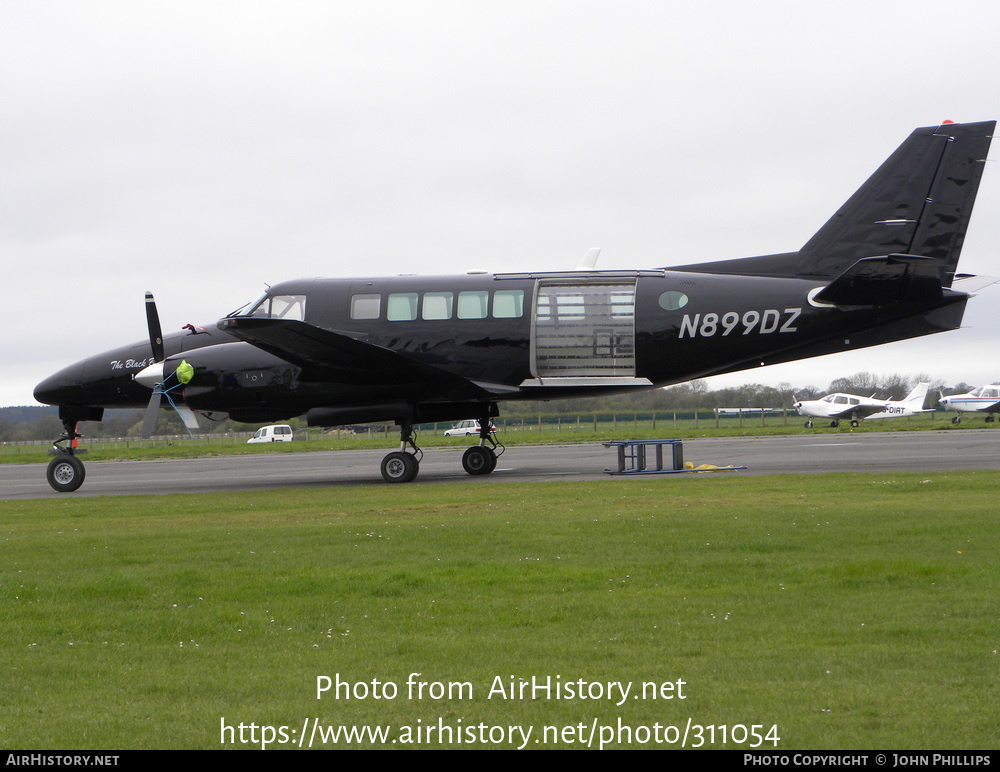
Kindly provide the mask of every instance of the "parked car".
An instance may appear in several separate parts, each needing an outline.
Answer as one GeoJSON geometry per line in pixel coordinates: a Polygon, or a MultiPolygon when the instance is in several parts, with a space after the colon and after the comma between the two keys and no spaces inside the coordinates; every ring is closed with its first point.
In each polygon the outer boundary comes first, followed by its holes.
{"type": "MultiPolygon", "coordinates": [[[[479,423],[475,420],[465,420],[455,424],[444,432],[444,436],[448,437],[459,436],[479,436],[479,423]]],[[[492,422],[490,424],[490,433],[496,433],[496,429],[492,422]]]]}
{"type": "Polygon", "coordinates": [[[293,440],[293,433],[290,425],[270,425],[259,428],[246,443],[250,444],[272,442],[289,442],[293,440]]]}

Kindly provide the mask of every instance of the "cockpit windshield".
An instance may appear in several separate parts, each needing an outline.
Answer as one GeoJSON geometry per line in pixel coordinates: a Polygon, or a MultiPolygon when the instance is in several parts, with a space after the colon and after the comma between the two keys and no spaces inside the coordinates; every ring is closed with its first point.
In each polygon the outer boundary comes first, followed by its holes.
{"type": "Polygon", "coordinates": [[[278,295],[270,296],[266,293],[228,315],[230,317],[247,317],[281,319],[303,321],[305,317],[305,311],[306,295],[278,295]]]}

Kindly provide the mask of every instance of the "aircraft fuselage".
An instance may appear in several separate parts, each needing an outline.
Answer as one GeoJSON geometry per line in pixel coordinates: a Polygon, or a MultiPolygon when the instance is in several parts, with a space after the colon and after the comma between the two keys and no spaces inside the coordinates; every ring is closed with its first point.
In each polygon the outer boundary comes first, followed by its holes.
{"type": "MultiPolygon", "coordinates": [[[[476,403],[499,400],[546,399],[661,386],[730,371],[856,348],[958,327],[967,295],[948,290],[929,312],[927,302],[855,307],[826,305],[809,299],[825,283],[806,279],[712,275],[683,271],[653,270],[523,274],[489,274],[371,279],[307,279],[277,283],[249,313],[223,318],[218,327],[240,334],[241,323],[259,319],[301,323],[392,354],[382,363],[362,355],[350,358],[281,342],[243,343],[218,330],[197,334],[176,333],[165,337],[167,372],[183,358],[195,367],[195,378],[183,388],[184,401],[193,409],[260,416],[259,420],[295,416],[317,408],[391,402],[390,413],[399,411],[399,402],[451,404],[454,408],[440,421],[474,416],[476,403]],[[479,392],[442,385],[438,371],[481,386],[479,392]],[[402,373],[396,361],[425,366],[426,370],[402,373]]],[[[140,342],[84,360],[41,383],[35,395],[43,402],[111,407],[141,407],[149,398],[149,390],[132,379],[151,362],[148,343],[140,342]]],[[[370,420],[393,419],[373,407],[370,420]]]]}

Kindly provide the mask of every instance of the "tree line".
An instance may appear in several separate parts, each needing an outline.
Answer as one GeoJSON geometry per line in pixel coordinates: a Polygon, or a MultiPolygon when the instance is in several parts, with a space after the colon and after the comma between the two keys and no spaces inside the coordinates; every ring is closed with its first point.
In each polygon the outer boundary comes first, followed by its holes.
{"type": "MultiPolygon", "coordinates": [[[[918,382],[931,382],[925,407],[935,407],[939,393],[949,394],[964,393],[975,387],[965,383],[948,386],[924,373],[909,376],[896,373],[881,375],[869,372],[860,372],[853,375],[836,379],[825,389],[781,383],[776,386],[754,383],[712,390],[706,380],[695,380],[673,386],[641,392],[580,399],[563,399],[544,402],[510,401],[500,403],[501,417],[510,418],[544,415],[560,416],[575,415],[710,411],[716,408],[788,408],[799,399],[816,399],[833,392],[844,392],[882,399],[902,399],[918,382]]],[[[0,409],[0,442],[56,439],[63,431],[55,407],[11,407],[0,409]]],[[[81,430],[87,437],[139,437],[143,416],[142,409],[128,410],[107,410],[103,421],[83,423],[81,430]]],[[[215,422],[201,417],[202,433],[252,434],[259,425],[235,422],[229,419],[215,422]]],[[[157,435],[182,435],[188,432],[174,411],[161,410],[156,429],[157,435]]],[[[305,428],[304,417],[287,421],[294,429],[305,428]]]]}

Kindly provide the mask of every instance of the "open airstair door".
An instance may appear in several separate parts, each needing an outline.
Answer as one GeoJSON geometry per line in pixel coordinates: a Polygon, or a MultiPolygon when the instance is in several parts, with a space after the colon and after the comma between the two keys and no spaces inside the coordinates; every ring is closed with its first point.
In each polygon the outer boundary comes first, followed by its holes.
{"type": "Polygon", "coordinates": [[[616,278],[613,283],[564,279],[539,280],[535,298],[532,332],[532,360],[535,378],[635,378],[635,280],[616,278]]]}

